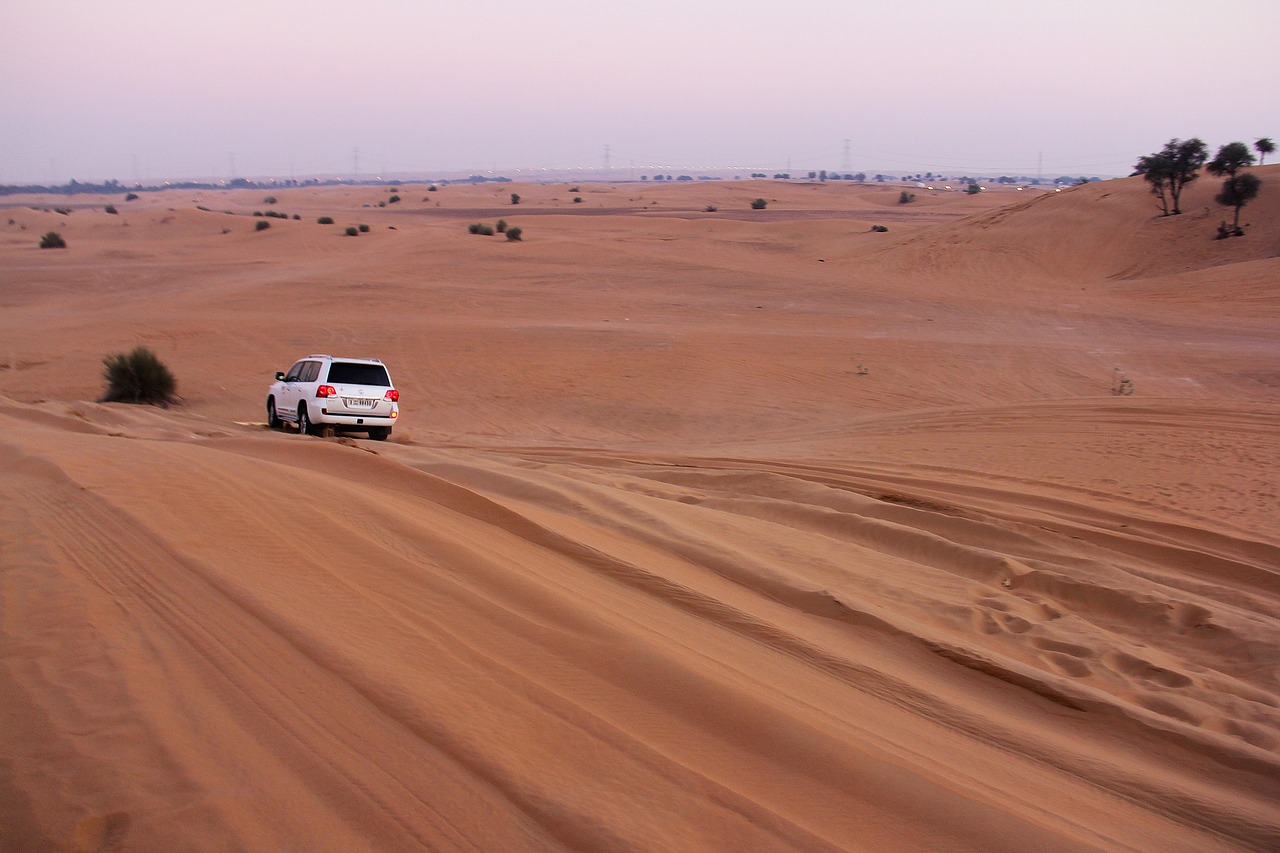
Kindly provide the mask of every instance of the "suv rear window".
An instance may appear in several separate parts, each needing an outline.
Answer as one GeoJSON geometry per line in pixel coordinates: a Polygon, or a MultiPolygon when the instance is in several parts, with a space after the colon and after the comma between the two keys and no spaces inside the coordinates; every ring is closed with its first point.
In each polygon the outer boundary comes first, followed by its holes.
{"type": "Polygon", "coordinates": [[[387,372],[384,366],[377,364],[357,363],[333,361],[330,366],[327,382],[334,384],[342,384],[390,387],[391,383],[387,372]]]}

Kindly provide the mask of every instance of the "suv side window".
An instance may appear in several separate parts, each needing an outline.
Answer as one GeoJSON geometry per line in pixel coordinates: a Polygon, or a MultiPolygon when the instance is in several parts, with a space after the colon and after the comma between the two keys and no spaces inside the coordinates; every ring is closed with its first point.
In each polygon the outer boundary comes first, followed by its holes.
{"type": "Polygon", "coordinates": [[[320,373],[320,362],[316,361],[308,361],[302,371],[302,378],[298,381],[305,382],[315,382],[320,373]]]}
{"type": "Polygon", "coordinates": [[[304,368],[306,363],[302,361],[299,361],[292,366],[286,374],[284,382],[295,382],[300,381],[300,375],[304,368]]]}

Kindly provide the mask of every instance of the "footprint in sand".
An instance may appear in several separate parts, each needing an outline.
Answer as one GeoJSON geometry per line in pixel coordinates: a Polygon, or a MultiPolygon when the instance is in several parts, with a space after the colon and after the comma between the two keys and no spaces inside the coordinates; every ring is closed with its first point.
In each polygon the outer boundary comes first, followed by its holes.
{"type": "Polygon", "coordinates": [[[127,812],[116,812],[84,820],[76,826],[74,840],[74,850],[78,853],[116,853],[123,850],[123,842],[130,823],[130,818],[127,812]]]}
{"type": "Polygon", "coordinates": [[[1189,686],[1193,683],[1189,677],[1181,673],[1163,668],[1135,656],[1122,652],[1110,652],[1104,658],[1104,663],[1118,674],[1167,688],[1181,688],[1189,686]]]}

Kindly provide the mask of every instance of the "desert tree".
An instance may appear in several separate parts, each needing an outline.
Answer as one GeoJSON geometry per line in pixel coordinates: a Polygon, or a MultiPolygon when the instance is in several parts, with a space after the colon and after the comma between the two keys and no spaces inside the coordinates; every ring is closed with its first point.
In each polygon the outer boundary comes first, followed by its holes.
{"type": "Polygon", "coordinates": [[[1259,165],[1265,164],[1265,155],[1275,152],[1275,146],[1274,141],[1267,137],[1257,139],[1254,143],[1254,148],[1259,152],[1259,165]]]}
{"type": "Polygon", "coordinates": [[[1212,175],[1225,177],[1221,192],[1214,198],[1217,203],[1234,208],[1233,224],[1230,230],[1220,226],[1219,237],[1231,235],[1243,236],[1239,224],[1240,209],[1249,201],[1257,196],[1261,181],[1255,175],[1241,171],[1253,164],[1255,159],[1245,143],[1236,141],[1222,145],[1213,160],[1206,165],[1206,170],[1212,175]]]}
{"type": "Polygon", "coordinates": [[[1160,199],[1162,211],[1164,216],[1181,214],[1180,203],[1181,194],[1186,185],[1197,179],[1199,170],[1208,158],[1207,147],[1202,140],[1195,138],[1183,141],[1175,138],[1166,143],[1161,151],[1141,157],[1136,164],[1134,175],[1143,177],[1151,187],[1151,191],[1160,199]]]}
{"type": "MultiPolygon", "coordinates": [[[[1240,211],[1243,206],[1258,195],[1261,181],[1255,174],[1245,172],[1227,177],[1224,181],[1222,189],[1215,198],[1216,202],[1225,206],[1234,207],[1234,215],[1232,227],[1229,233],[1238,236],[1244,236],[1239,224],[1240,211]]],[[[1227,236],[1226,229],[1220,226],[1219,237],[1227,236]]]]}
{"type": "Polygon", "coordinates": [[[1239,171],[1253,164],[1256,160],[1245,143],[1236,141],[1220,146],[1214,158],[1206,164],[1206,171],[1215,176],[1235,177],[1239,171]]]}

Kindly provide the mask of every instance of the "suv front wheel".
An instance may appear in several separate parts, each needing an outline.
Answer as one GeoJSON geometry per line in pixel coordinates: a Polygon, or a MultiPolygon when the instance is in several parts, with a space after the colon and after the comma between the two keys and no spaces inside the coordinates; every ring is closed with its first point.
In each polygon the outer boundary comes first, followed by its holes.
{"type": "Polygon", "coordinates": [[[267,421],[269,429],[278,429],[282,427],[283,423],[279,417],[276,410],[274,398],[269,398],[267,402],[267,421]]]}

